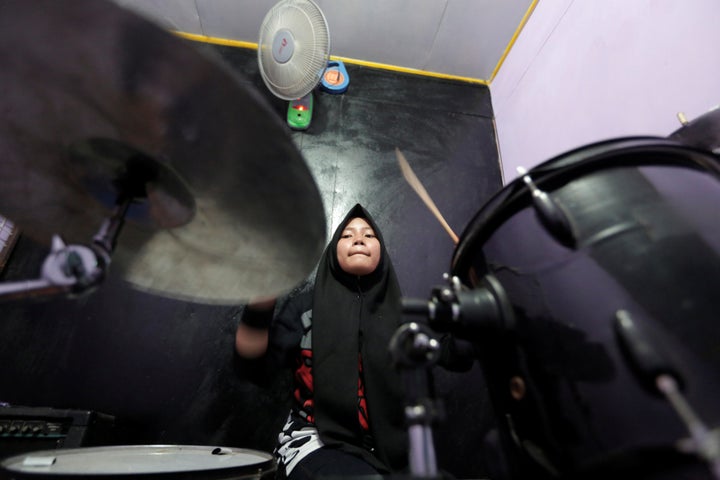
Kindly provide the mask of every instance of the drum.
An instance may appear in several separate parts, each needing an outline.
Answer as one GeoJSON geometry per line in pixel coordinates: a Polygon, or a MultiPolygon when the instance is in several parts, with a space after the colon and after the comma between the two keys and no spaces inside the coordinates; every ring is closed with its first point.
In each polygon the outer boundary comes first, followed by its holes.
{"type": "Polygon", "coordinates": [[[552,159],[527,172],[535,185],[553,199],[569,225],[572,241],[548,226],[532,202],[531,187],[522,179],[514,180],[486,203],[468,224],[453,255],[451,273],[473,291],[491,283],[495,300],[505,304],[497,310],[510,312],[500,329],[486,329],[473,337],[497,419],[498,471],[493,478],[592,478],[627,472],[635,478],[710,478],[708,463],[687,446],[688,429],[667,398],[654,388],[652,372],[635,361],[618,322],[632,317],[649,337],[641,339],[680,383],[684,400],[708,429],[720,426],[720,161],[714,153],[660,137],[618,138],[581,147],[552,159]]]}
{"type": "Polygon", "coordinates": [[[130,478],[169,479],[232,480],[239,479],[273,479],[276,467],[273,457],[267,453],[253,450],[222,447],[171,445],[138,445],[131,446],[91,447],[30,452],[5,459],[2,463],[2,478],[17,479],[126,479],[130,478]]]}

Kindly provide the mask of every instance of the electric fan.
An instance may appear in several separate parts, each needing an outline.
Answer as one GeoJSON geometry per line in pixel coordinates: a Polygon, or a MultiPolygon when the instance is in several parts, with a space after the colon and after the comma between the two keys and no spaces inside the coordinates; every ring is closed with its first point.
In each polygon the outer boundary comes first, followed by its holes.
{"type": "Polygon", "coordinates": [[[308,128],[312,117],[313,103],[312,91],[318,85],[327,66],[329,57],[329,33],[326,20],[320,8],[311,0],[282,0],[267,13],[261,27],[258,48],[258,58],[261,76],[268,89],[277,97],[290,101],[287,116],[288,125],[295,130],[303,130],[308,128]]]}

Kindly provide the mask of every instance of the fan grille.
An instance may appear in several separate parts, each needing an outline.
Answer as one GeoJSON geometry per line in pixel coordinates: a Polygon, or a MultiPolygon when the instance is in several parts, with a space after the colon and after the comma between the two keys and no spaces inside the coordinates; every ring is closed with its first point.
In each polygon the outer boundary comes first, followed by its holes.
{"type": "Polygon", "coordinates": [[[274,6],[267,14],[261,26],[258,50],[258,57],[261,75],[266,85],[273,94],[285,100],[298,99],[311,92],[320,81],[329,59],[329,33],[325,17],[317,5],[312,0],[283,0],[274,6]],[[292,54],[288,60],[273,52],[273,44],[278,45],[283,38],[292,43],[291,48],[292,54]]]}

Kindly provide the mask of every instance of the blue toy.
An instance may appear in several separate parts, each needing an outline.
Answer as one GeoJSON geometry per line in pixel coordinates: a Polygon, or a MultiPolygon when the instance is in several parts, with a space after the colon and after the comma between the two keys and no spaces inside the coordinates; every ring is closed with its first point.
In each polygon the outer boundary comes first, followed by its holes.
{"type": "Polygon", "coordinates": [[[343,93],[348,90],[349,82],[349,76],[343,62],[338,60],[329,61],[327,67],[322,77],[320,88],[328,93],[337,94],[343,93]]]}

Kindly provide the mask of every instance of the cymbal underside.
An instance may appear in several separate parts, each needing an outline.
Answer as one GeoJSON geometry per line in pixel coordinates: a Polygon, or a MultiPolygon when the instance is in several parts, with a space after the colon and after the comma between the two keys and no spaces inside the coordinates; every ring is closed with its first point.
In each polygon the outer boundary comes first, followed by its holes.
{"type": "Polygon", "coordinates": [[[138,288],[163,295],[210,303],[238,303],[257,296],[272,296],[288,290],[308,275],[324,247],[326,234],[324,210],[314,179],[282,122],[253,87],[244,85],[230,70],[159,27],[107,1],[79,0],[71,2],[10,0],[0,4],[0,79],[5,91],[0,96],[0,149],[3,174],[0,178],[0,211],[34,239],[48,245],[53,234],[60,234],[67,243],[89,243],[119,198],[130,193],[134,198],[118,240],[111,269],[138,288]]]}

